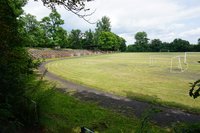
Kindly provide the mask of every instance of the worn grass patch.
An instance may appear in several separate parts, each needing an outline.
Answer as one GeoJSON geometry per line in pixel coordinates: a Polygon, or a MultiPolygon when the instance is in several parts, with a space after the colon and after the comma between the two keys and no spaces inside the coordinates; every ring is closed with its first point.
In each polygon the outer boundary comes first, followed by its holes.
{"type": "MultiPolygon", "coordinates": [[[[200,111],[200,99],[193,100],[192,98],[188,96],[189,88],[189,83],[194,81],[200,78],[200,66],[197,62],[200,56],[200,53],[188,53],[187,57],[187,61],[189,65],[188,70],[182,73],[169,73],[171,57],[179,55],[183,56],[185,53],[118,53],[120,54],[102,55],[98,56],[69,59],[52,62],[46,65],[49,71],[68,80],[76,82],[85,85],[107,92],[119,95],[136,98],[144,99],[148,101],[153,98],[153,102],[161,103],[169,105],[178,106],[188,110],[192,109],[196,111],[200,111]],[[152,66],[148,63],[150,62],[150,57],[156,58],[152,66]]],[[[176,60],[174,63],[176,66],[176,60]]]]}

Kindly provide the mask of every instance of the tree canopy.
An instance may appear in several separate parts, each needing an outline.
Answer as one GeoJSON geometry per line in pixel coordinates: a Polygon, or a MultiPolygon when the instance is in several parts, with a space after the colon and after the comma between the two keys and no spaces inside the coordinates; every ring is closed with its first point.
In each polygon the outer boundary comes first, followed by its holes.
{"type": "Polygon", "coordinates": [[[23,36],[20,36],[18,29],[18,23],[17,18],[23,11],[21,7],[25,4],[25,1],[18,1],[14,2],[10,0],[1,0],[0,3],[1,6],[0,11],[0,31],[1,41],[0,50],[1,48],[0,57],[0,82],[1,86],[0,93],[0,127],[1,131],[9,132],[6,130],[10,130],[10,132],[15,132],[11,130],[13,127],[17,127],[20,125],[27,125],[31,123],[27,121],[27,117],[25,117],[29,114],[28,110],[27,112],[24,111],[28,108],[23,103],[25,99],[26,90],[30,88],[29,84],[32,77],[34,65],[29,55],[23,47],[23,36]],[[27,114],[25,116],[24,112],[27,114]]]}
{"type": "Polygon", "coordinates": [[[135,40],[136,40],[135,44],[142,45],[147,45],[148,44],[148,40],[149,40],[147,37],[147,33],[145,32],[137,32],[135,35],[135,40]]]}
{"type": "Polygon", "coordinates": [[[127,49],[128,52],[187,52],[195,52],[200,51],[200,45],[190,44],[189,41],[181,39],[182,38],[176,38],[171,42],[163,42],[159,39],[153,39],[149,42],[150,39],[148,39],[147,34],[147,33],[143,31],[141,32],[137,32],[135,35],[135,43],[128,46],[127,49]]]}
{"type": "Polygon", "coordinates": [[[110,32],[103,31],[99,34],[98,43],[99,45],[101,50],[105,50],[106,52],[106,50],[113,51],[118,51],[120,47],[120,40],[118,40],[118,35],[117,37],[114,33],[110,32]]]}
{"type": "Polygon", "coordinates": [[[152,52],[160,52],[161,51],[162,41],[159,39],[154,39],[152,40],[151,40],[150,44],[150,48],[152,52]]]}
{"type": "Polygon", "coordinates": [[[71,48],[76,49],[82,49],[82,35],[81,30],[77,29],[76,30],[72,30],[69,36],[69,42],[71,46],[71,48]]]}
{"type": "Polygon", "coordinates": [[[54,47],[58,45],[62,45],[63,47],[63,43],[66,43],[65,37],[67,33],[66,32],[66,31],[60,26],[64,24],[64,20],[61,19],[61,15],[54,9],[49,15],[48,17],[44,17],[40,23],[41,23],[41,26],[44,31],[45,35],[46,33],[46,38],[50,39],[49,40],[49,42],[45,42],[51,47],[54,47]],[[64,39],[63,41],[62,43],[62,39],[64,39]]]}
{"type": "Polygon", "coordinates": [[[96,32],[111,32],[111,23],[109,18],[105,16],[101,18],[102,19],[98,21],[96,25],[97,29],[96,27],[96,32]]]}
{"type": "Polygon", "coordinates": [[[187,52],[190,44],[188,41],[180,39],[179,37],[178,39],[174,39],[174,40],[171,44],[174,52],[187,52]]]}
{"type": "Polygon", "coordinates": [[[97,49],[97,47],[94,41],[95,34],[94,33],[90,28],[89,30],[88,30],[84,33],[84,37],[82,41],[83,45],[83,49],[86,49],[93,50],[97,49]]]}
{"type": "Polygon", "coordinates": [[[74,29],[69,32],[62,28],[63,23],[64,25],[64,20],[61,19],[61,15],[55,10],[51,10],[53,11],[49,14],[49,16],[44,17],[41,21],[37,21],[35,16],[28,14],[22,15],[19,20],[20,26],[19,30],[22,36],[24,36],[24,42],[25,46],[30,47],[48,47],[53,48],[59,46],[62,48],[82,49],[97,50],[104,50],[121,51],[125,51],[126,49],[126,40],[121,37],[120,37],[112,32],[111,31],[110,19],[108,17],[104,17],[100,20],[98,22],[95,32],[93,32],[90,28],[89,30],[84,32],[84,33],[79,29],[74,29]]]}

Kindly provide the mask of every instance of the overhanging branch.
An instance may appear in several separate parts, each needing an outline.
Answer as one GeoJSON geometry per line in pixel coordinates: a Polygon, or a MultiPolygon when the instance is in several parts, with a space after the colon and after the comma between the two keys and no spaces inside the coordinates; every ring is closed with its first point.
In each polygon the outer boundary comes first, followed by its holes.
{"type": "MultiPolygon", "coordinates": [[[[56,7],[56,5],[60,5],[64,7],[67,10],[71,12],[79,17],[83,19],[87,22],[91,24],[95,24],[97,22],[90,22],[88,18],[87,20],[87,17],[91,16],[95,11],[89,13],[88,11],[90,11],[90,9],[86,8],[85,3],[87,2],[94,1],[92,0],[40,0],[43,2],[44,6],[46,6],[52,9],[55,9],[56,7]],[[81,11],[83,12],[85,13],[81,13],[81,11]]],[[[34,0],[37,1],[39,0],[34,0]]]]}

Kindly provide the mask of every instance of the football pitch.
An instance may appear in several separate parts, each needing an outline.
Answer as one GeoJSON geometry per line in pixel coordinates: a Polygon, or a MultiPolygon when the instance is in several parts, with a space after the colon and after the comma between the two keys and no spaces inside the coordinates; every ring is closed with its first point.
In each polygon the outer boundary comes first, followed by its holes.
{"type": "Polygon", "coordinates": [[[106,92],[131,98],[134,98],[144,100],[151,102],[172,105],[180,107],[198,110],[200,113],[200,98],[194,100],[188,95],[190,87],[189,83],[193,83],[195,80],[200,79],[200,63],[197,62],[200,61],[200,53],[188,53],[187,54],[183,53],[121,53],[101,55],[91,56],[76,58],[71,58],[64,60],[59,60],[48,63],[46,67],[50,73],[51,72],[65,79],[106,92]]]}

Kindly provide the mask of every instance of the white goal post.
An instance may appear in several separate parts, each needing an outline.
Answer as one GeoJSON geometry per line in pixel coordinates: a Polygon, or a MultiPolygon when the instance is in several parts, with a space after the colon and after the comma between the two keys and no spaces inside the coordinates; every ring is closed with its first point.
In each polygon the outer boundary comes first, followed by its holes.
{"type": "Polygon", "coordinates": [[[187,52],[185,52],[184,59],[184,63],[187,63],[187,52]]]}
{"type": "Polygon", "coordinates": [[[188,68],[187,58],[187,54],[186,51],[184,56],[175,56],[171,58],[170,71],[172,73],[181,73],[187,70],[188,68]],[[175,62],[177,63],[174,63],[175,62]]]}
{"type": "Polygon", "coordinates": [[[183,56],[183,53],[182,55],[178,55],[176,56],[172,54],[173,55],[153,55],[149,57],[149,65],[152,66],[159,60],[159,62],[164,62],[168,63],[165,65],[169,64],[171,74],[172,73],[181,73],[187,70],[188,68],[187,56],[187,52],[185,52],[183,56]]]}

